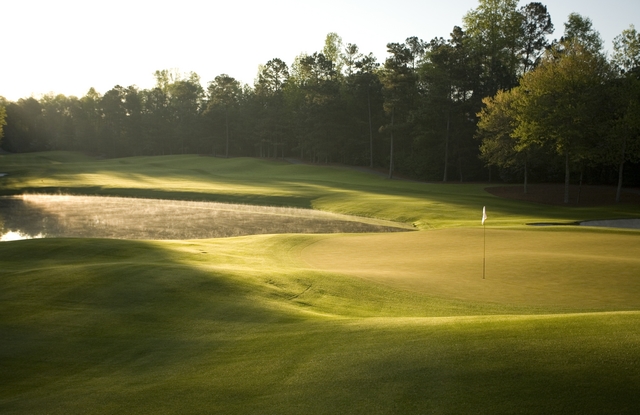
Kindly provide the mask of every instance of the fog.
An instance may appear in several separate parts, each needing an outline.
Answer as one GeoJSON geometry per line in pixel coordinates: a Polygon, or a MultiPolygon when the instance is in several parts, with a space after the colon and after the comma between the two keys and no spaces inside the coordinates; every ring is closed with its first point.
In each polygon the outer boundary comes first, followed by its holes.
{"type": "Polygon", "coordinates": [[[390,232],[411,230],[408,226],[397,223],[336,214],[306,209],[271,207],[219,203],[112,197],[57,195],[25,195],[0,198],[0,235],[3,241],[21,239],[67,237],[172,240],[227,237],[258,234],[295,233],[345,233],[390,232]]]}

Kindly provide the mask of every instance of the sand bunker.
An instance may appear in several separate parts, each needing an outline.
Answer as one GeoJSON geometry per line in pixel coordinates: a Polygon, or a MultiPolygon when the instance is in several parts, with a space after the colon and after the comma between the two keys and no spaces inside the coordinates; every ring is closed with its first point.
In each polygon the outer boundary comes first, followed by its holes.
{"type": "Polygon", "coordinates": [[[580,226],[591,226],[602,227],[621,228],[636,229],[640,229],[640,219],[616,219],[614,220],[596,220],[586,221],[580,222],[580,226]]]}

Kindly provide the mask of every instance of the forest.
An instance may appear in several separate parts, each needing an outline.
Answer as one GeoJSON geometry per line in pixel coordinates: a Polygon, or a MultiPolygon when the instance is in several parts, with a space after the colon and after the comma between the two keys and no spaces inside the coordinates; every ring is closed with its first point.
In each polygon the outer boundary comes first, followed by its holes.
{"type": "Polygon", "coordinates": [[[356,44],[345,43],[337,33],[328,33],[321,51],[299,55],[289,64],[276,57],[260,66],[253,85],[243,84],[230,75],[222,73],[204,87],[199,75],[171,69],[156,70],[153,89],[117,85],[102,95],[92,88],[82,97],[55,95],[23,98],[13,102],[0,97],[0,147],[7,152],[72,150],[104,158],[180,154],[196,154],[226,157],[296,158],[313,163],[338,163],[370,167],[420,180],[437,181],[486,181],[525,182],[538,182],[557,181],[640,186],[640,36],[632,25],[614,39],[612,53],[605,53],[603,41],[589,18],[574,12],[567,17],[562,35],[553,39],[555,27],[545,5],[533,2],[519,8],[517,0],[480,0],[477,8],[468,12],[446,38],[439,37],[426,41],[414,36],[400,42],[387,44],[388,56],[381,62],[372,54],[361,51],[356,44]]]}

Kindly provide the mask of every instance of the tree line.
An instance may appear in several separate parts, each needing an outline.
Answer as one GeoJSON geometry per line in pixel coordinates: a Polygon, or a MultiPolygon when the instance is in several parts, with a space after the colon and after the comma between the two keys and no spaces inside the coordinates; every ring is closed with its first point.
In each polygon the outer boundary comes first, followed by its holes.
{"type": "Polygon", "coordinates": [[[401,42],[387,44],[388,57],[382,62],[330,32],[321,51],[297,56],[290,65],[276,57],[261,65],[253,85],[245,85],[227,74],[220,75],[203,87],[198,74],[166,70],[155,71],[155,86],[150,89],[116,86],[102,95],[92,89],[82,98],[61,95],[25,98],[14,102],[0,100],[0,129],[5,119],[1,148],[13,152],[71,150],[107,157],[195,153],[219,156],[292,157],[316,163],[340,163],[388,169],[389,178],[398,173],[422,180],[490,180],[497,172],[503,180],[557,180],[565,170],[582,172],[591,181],[608,182],[624,163],[637,162],[638,130],[636,116],[640,100],[637,90],[639,37],[632,26],[617,38],[611,60],[604,54],[602,40],[589,19],[573,12],[569,17],[562,38],[549,40],[555,29],[545,5],[534,2],[518,8],[516,0],[480,0],[477,8],[468,12],[447,38],[438,37],[427,41],[412,36],[401,42]],[[566,77],[558,75],[564,67],[566,77]]]}
{"type": "MultiPolygon", "coordinates": [[[[483,98],[476,136],[481,139],[480,156],[487,164],[496,166],[504,172],[523,175],[525,194],[530,172],[537,172],[538,176],[544,175],[552,166],[563,172],[565,185],[564,202],[569,203],[569,189],[572,173],[579,176],[578,182],[582,184],[586,172],[610,175],[617,169],[617,184],[616,201],[619,201],[624,178],[625,164],[634,163],[631,171],[635,180],[627,181],[637,185],[640,177],[637,163],[640,159],[640,36],[632,25],[614,39],[613,55],[609,59],[602,51],[602,41],[589,20],[573,14],[569,18],[563,38],[549,46],[533,69],[523,74],[515,87],[499,90],[495,95],[483,98]]],[[[600,181],[613,182],[610,177],[600,181]]]]}

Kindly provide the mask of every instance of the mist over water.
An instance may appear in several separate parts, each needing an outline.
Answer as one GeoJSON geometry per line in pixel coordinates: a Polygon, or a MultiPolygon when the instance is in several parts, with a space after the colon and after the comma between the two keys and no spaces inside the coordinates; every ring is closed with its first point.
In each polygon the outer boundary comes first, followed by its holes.
{"type": "Polygon", "coordinates": [[[268,207],[234,204],[112,197],[57,195],[25,195],[9,197],[0,197],[0,237],[2,241],[43,237],[47,238],[64,237],[171,240],[226,237],[259,234],[292,233],[353,233],[406,231],[410,229],[405,225],[305,209],[268,207]]]}
{"type": "Polygon", "coordinates": [[[39,234],[34,236],[26,234],[21,233],[21,232],[10,231],[6,233],[5,233],[0,236],[0,241],[11,241],[27,239],[33,239],[42,238],[45,236],[41,234],[39,234]]]}

